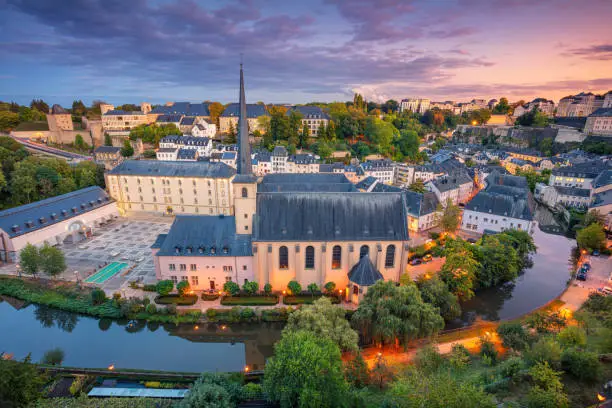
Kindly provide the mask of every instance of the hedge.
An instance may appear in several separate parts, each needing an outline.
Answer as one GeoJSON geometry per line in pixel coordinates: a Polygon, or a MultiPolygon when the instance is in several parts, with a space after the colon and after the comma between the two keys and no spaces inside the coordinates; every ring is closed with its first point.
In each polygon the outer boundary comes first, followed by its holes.
{"type": "Polygon", "coordinates": [[[250,308],[233,307],[232,309],[214,309],[210,308],[206,310],[206,315],[209,321],[214,322],[225,322],[229,323],[244,322],[254,322],[259,320],[259,319],[254,310],[250,308]]]}
{"type": "Polygon", "coordinates": [[[214,294],[202,293],[201,298],[202,300],[207,301],[212,301],[216,300],[220,297],[219,294],[214,294]]]}
{"type": "Polygon", "coordinates": [[[164,296],[157,296],[155,299],[155,303],[163,305],[168,305],[172,304],[180,306],[190,306],[195,304],[198,299],[198,295],[187,295],[182,297],[176,294],[171,294],[164,296]]]}
{"type": "Polygon", "coordinates": [[[224,305],[235,306],[233,305],[249,306],[276,305],[279,301],[278,296],[274,295],[266,296],[253,296],[242,295],[238,296],[224,296],[221,300],[221,304],[224,305]]]}
{"type": "MultiPolygon", "coordinates": [[[[288,295],[283,297],[283,303],[287,305],[311,304],[315,301],[324,295],[318,295],[302,294],[300,295],[290,296],[288,295]]],[[[333,304],[340,304],[340,299],[335,296],[329,296],[329,298],[333,304]]]]}

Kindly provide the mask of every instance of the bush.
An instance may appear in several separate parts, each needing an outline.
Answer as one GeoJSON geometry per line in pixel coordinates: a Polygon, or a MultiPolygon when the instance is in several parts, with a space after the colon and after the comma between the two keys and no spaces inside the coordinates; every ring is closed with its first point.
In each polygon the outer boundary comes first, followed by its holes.
{"type": "MultiPolygon", "coordinates": [[[[294,305],[309,304],[313,304],[317,300],[323,296],[321,295],[299,295],[295,296],[283,296],[283,303],[286,305],[294,305]]],[[[328,297],[333,304],[339,304],[341,300],[337,297],[333,296],[328,297]]]]}
{"type": "Polygon", "coordinates": [[[427,346],[420,348],[417,352],[415,359],[416,364],[418,368],[427,373],[432,373],[437,371],[444,361],[443,357],[433,345],[427,345],[427,346]]]}
{"type": "Polygon", "coordinates": [[[531,346],[531,348],[526,351],[525,356],[529,364],[534,365],[539,362],[547,362],[552,368],[559,368],[561,359],[561,346],[551,338],[543,337],[531,346]]]}
{"type": "Polygon", "coordinates": [[[240,312],[240,320],[243,321],[247,321],[251,320],[256,316],[254,311],[250,308],[242,308],[240,312]]]}
{"type": "Polygon", "coordinates": [[[211,308],[210,308],[206,310],[206,315],[209,320],[214,320],[216,317],[217,313],[215,309],[211,308]]]}
{"type": "Polygon", "coordinates": [[[106,295],[104,291],[98,288],[94,288],[91,293],[91,299],[92,305],[97,306],[103,304],[106,300],[106,295]]]}
{"type": "Polygon", "coordinates": [[[504,346],[508,348],[520,351],[524,350],[528,346],[529,342],[529,335],[520,322],[507,322],[499,325],[497,332],[502,340],[504,346]]]}
{"type": "Polygon", "coordinates": [[[145,388],[160,388],[161,386],[161,382],[157,381],[145,381],[144,384],[145,388]]]}
{"type": "Polygon", "coordinates": [[[161,296],[165,296],[169,294],[173,289],[174,287],[174,283],[170,280],[162,280],[157,283],[156,288],[157,293],[161,296]]]}
{"type": "Polygon", "coordinates": [[[301,293],[302,289],[301,285],[296,281],[290,281],[287,286],[288,293],[291,295],[297,295],[301,293]]]}
{"type": "Polygon", "coordinates": [[[171,294],[164,296],[157,296],[155,299],[155,303],[162,305],[167,305],[171,304],[183,306],[189,305],[188,306],[194,305],[198,299],[198,295],[192,295],[180,296],[176,294],[171,294]]]}
{"type": "Polygon", "coordinates": [[[529,374],[531,377],[535,385],[543,389],[547,389],[562,390],[562,384],[560,378],[561,372],[554,371],[545,361],[544,363],[540,362],[535,365],[529,370],[529,374]]]}
{"type": "Polygon", "coordinates": [[[471,356],[469,352],[466,347],[461,344],[454,344],[452,348],[449,358],[449,362],[452,367],[458,369],[462,369],[468,366],[470,363],[471,356]]]}
{"type": "Polygon", "coordinates": [[[65,355],[63,350],[59,348],[55,348],[45,352],[40,364],[51,365],[61,365],[65,355]]]}
{"type": "Polygon", "coordinates": [[[259,384],[251,382],[249,382],[242,387],[244,398],[247,400],[252,400],[261,399],[263,394],[263,387],[259,384]]]}
{"type": "Polygon", "coordinates": [[[327,282],[324,286],[325,291],[327,294],[331,294],[335,293],[336,288],[336,284],[335,283],[330,281],[331,282],[327,282]]]}
{"type": "Polygon", "coordinates": [[[166,310],[168,314],[170,314],[175,315],[177,312],[177,306],[174,304],[170,304],[166,306],[166,310]]]}
{"type": "Polygon", "coordinates": [[[201,298],[202,300],[207,301],[212,301],[217,300],[220,296],[219,294],[215,293],[216,294],[202,293],[201,298]]]}
{"type": "Polygon", "coordinates": [[[153,304],[148,304],[145,309],[147,313],[152,314],[156,314],[157,312],[157,307],[153,304]]]}
{"type": "Polygon", "coordinates": [[[234,282],[231,281],[224,283],[223,290],[228,293],[232,296],[235,296],[239,294],[240,290],[240,288],[238,284],[234,282]]]}
{"type": "Polygon", "coordinates": [[[524,366],[523,360],[519,357],[511,357],[500,363],[497,369],[497,373],[503,378],[508,378],[513,380],[517,378],[519,373],[520,373],[524,366]]]}
{"type": "Polygon", "coordinates": [[[273,305],[277,304],[279,300],[277,296],[241,296],[231,297],[227,296],[222,298],[221,303],[223,305],[239,305],[246,306],[269,305],[273,305]]]}
{"type": "Polygon", "coordinates": [[[585,331],[581,328],[577,326],[569,326],[560,331],[557,337],[560,344],[565,348],[578,347],[582,347],[586,345],[587,339],[585,331]]]}
{"type": "Polygon", "coordinates": [[[287,321],[289,314],[287,308],[281,307],[282,308],[268,309],[262,311],[262,321],[271,322],[287,321]]]}
{"type": "Polygon", "coordinates": [[[80,375],[75,377],[71,385],[70,386],[69,391],[71,395],[75,396],[80,393],[87,380],[87,376],[85,376],[80,375]]]}
{"type": "Polygon", "coordinates": [[[582,381],[592,382],[597,380],[599,377],[601,369],[597,354],[577,349],[569,349],[564,351],[561,357],[561,363],[564,370],[578,379],[582,381]]]}
{"type": "Polygon", "coordinates": [[[546,390],[536,386],[531,388],[526,398],[526,404],[527,408],[569,408],[569,402],[566,394],[559,390],[554,390],[550,389],[546,390]]]}
{"type": "Polygon", "coordinates": [[[176,286],[179,296],[184,297],[191,291],[191,288],[189,282],[185,280],[180,281],[176,286]]]}
{"type": "Polygon", "coordinates": [[[272,293],[272,285],[270,283],[266,283],[264,286],[263,290],[266,295],[268,295],[272,293]]]}
{"type": "Polygon", "coordinates": [[[251,296],[256,294],[259,290],[259,285],[257,282],[253,281],[246,281],[243,286],[243,290],[246,294],[251,295],[251,296]]]}
{"type": "Polygon", "coordinates": [[[492,341],[486,338],[480,338],[480,355],[484,358],[489,359],[492,364],[496,363],[498,358],[498,354],[492,341]]]}
{"type": "Polygon", "coordinates": [[[157,292],[157,286],[154,284],[145,284],[143,287],[143,291],[152,292],[157,292]]]}

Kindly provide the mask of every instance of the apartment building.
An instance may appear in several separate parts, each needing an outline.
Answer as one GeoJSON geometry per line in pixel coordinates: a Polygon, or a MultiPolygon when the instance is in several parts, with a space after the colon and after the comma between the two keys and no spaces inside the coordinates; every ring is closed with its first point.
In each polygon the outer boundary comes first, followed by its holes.
{"type": "Polygon", "coordinates": [[[288,109],[287,116],[292,111],[298,112],[302,117],[301,122],[303,127],[305,125],[309,130],[309,135],[314,138],[318,137],[319,129],[323,126],[328,127],[330,118],[320,107],[316,106],[295,106],[289,110],[288,109]]]}
{"type": "Polygon", "coordinates": [[[584,129],[584,133],[588,135],[605,136],[612,137],[612,106],[607,108],[600,108],[595,111],[589,115],[586,121],[584,129]]]}
{"type": "Polygon", "coordinates": [[[130,130],[138,126],[152,123],[155,121],[155,117],[147,114],[141,111],[131,111],[115,110],[113,109],[108,111],[102,115],[102,125],[104,132],[113,135],[128,135],[130,130]]]}
{"type": "Polygon", "coordinates": [[[173,214],[232,215],[232,191],[230,182],[237,171],[223,163],[180,161],[127,160],[105,174],[106,183],[110,196],[117,202],[117,206],[122,214],[130,212],[149,212],[161,214],[173,214]]]}
{"type": "Polygon", "coordinates": [[[431,102],[428,98],[409,98],[401,100],[399,108],[401,112],[409,111],[422,114],[429,110],[431,102]]]}
{"type": "MultiPolygon", "coordinates": [[[[230,127],[230,123],[237,133],[239,116],[240,115],[238,103],[232,103],[227,106],[219,118],[219,132],[225,134],[229,133],[230,127]]],[[[258,118],[261,116],[270,116],[264,104],[247,104],[247,120],[249,131],[251,133],[257,130],[261,132],[265,132],[265,129],[261,127],[258,118]]]]}

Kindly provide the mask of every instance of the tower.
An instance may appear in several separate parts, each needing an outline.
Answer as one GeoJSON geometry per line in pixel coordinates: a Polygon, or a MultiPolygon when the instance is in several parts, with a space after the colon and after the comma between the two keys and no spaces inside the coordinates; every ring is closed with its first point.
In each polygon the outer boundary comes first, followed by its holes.
{"type": "Polygon", "coordinates": [[[234,210],[236,229],[236,234],[252,234],[253,217],[256,211],[257,178],[252,174],[251,151],[249,140],[247,112],[244,85],[243,67],[240,63],[240,89],[239,102],[238,149],[237,174],[232,181],[233,186],[234,210]]]}

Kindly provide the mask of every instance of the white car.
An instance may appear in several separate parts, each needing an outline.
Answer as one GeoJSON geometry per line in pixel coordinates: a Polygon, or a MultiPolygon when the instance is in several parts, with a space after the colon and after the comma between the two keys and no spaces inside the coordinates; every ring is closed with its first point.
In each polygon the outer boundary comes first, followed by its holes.
{"type": "Polygon", "coordinates": [[[607,286],[603,286],[605,287],[600,288],[600,292],[605,295],[610,296],[612,295],[612,288],[607,286]]]}
{"type": "Polygon", "coordinates": [[[111,257],[115,257],[119,255],[122,252],[118,251],[112,251],[110,254],[111,257]]]}

